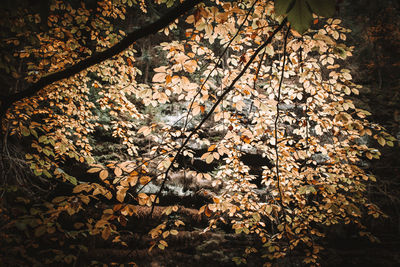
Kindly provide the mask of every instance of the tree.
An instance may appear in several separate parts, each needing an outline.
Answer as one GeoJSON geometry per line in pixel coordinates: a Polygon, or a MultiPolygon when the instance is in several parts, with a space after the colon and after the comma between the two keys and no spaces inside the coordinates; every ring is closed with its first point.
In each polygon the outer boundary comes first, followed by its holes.
{"type": "MultiPolygon", "coordinates": [[[[85,239],[88,234],[126,246],[121,229],[142,212],[165,218],[160,225],[149,223],[150,249],[164,249],[168,246],[167,237],[178,233],[182,220],[170,214],[184,208],[173,205],[159,211],[155,207],[165,189],[173,183],[173,174],[182,169],[187,177],[210,186],[210,201],[198,210],[210,219],[208,229],[229,223],[237,234],[245,233],[259,237],[263,245],[261,253],[268,262],[275,262],[295,249],[305,249],[304,263],[317,264],[321,238],[325,235],[326,227],[340,223],[357,225],[363,234],[374,238],[365,230],[360,218],[365,214],[377,217],[381,215],[378,207],[368,201],[365,194],[366,184],[375,178],[362,169],[362,158],[379,158],[379,150],[367,146],[363,140],[371,135],[382,145],[393,145],[393,139],[379,126],[365,120],[369,112],[357,108],[347,96],[358,93],[359,86],[353,83],[350,71],[341,67],[341,63],[352,54],[352,48],[345,45],[347,29],[340,25],[340,19],[324,19],[333,12],[333,1],[274,1],[248,1],[236,2],[156,1],[156,5],[127,0],[111,1],[105,0],[91,6],[76,2],[52,1],[44,17],[23,8],[2,17],[6,25],[17,25],[1,30],[4,37],[1,69],[12,76],[7,82],[16,86],[1,101],[3,141],[2,149],[4,192],[9,191],[2,205],[4,226],[2,247],[8,248],[8,264],[22,254],[22,262],[39,263],[38,259],[29,255],[38,251],[46,256],[46,265],[59,261],[69,264],[79,261],[77,254],[87,251],[86,245],[73,245],[71,238],[85,239]],[[159,45],[160,55],[166,56],[155,68],[151,83],[140,83],[140,71],[135,65],[137,54],[133,42],[160,30],[166,35],[175,35],[159,45]],[[107,132],[122,144],[130,160],[104,162],[93,154],[94,138],[99,131],[107,132]],[[171,9],[153,23],[125,35],[123,24],[116,21],[134,12],[162,9],[165,5],[171,9]],[[70,192],[33,201],[16,194],[27,185],[36,186],[49,183],[72,184],[70,192]],[[248,152],[259,154],[271,163],[255,174],[242,157],[248,152]],[[31,144],[16,161],[6,141],[9,134],[31,144]],[[207,164],[218,163],[211,171],[204,172],[178,164],[181,158],[203,161],[207,164]],[[151,107],[161,111],[171,109],[182,115],[172,124],[147,112],[151,107]],[[72,160],[84,165],[91,177],[74,177],[67,170],[72,160]],[[22,174],[18,162],[28,165],[37,178],[22,174]],[[41,246],[53,241],[57,249],[49,251],[41,246]],[[10,202],[18,206],[17,210],[12,210],[10,202]],[[68,220],[73,222],[73,228],[65,224],[68,220]],[[14,228],[22,231],[12,235],[14,228]],[[25,235],[36,238],[21,239],[25,235]],[[183,33],[173,32],[176,27],[183,33]]],[[[246,257],[237,257],[234,261],[245,262],[246,257]]],[[[252,247],[246,255],[261,248],[252,247]]]]}

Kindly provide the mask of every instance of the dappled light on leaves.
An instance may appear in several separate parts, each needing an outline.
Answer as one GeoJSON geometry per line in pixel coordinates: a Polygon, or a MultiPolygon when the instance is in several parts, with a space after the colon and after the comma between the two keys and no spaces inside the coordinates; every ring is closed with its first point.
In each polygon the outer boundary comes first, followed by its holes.
{"type": "MultiPolygon", "coordinates": [[[[342,26],[340,19],[333,18],[333,1],[294,0],[290,1],[211,1],[200,4],[159,32],[152,44],[158,52],[156,61],[147,72],[139,66],[148,59],[139,55],[140,42],[133,44],[126,50],[69,78],[60,80],[43,88],[34,96],[21,99],[10,108],[2,120],[2,132],[26,144],[23,161],[33,175],[52,184],[63,184],[68,190],[58,195],[51,192],[40,203],[23,196],[13,200],[28,207],[6,219],[6,235],[16,229],[31,237],[24,241],[16,234],[9,236],[11,243],[1,241],[0,245],[11,250],[12,257],[22,256],[21,262],[34,265],[38,259],[30,257],[30,253],[44,253],[45,264],[78,262],[80,253],[88,253],[86,238],[95,237],[128,248],[128,238],[139,233],[151,239],[145,245],[149,251],[171,249],[169,240],[189,227],[181,215],[206,221],[205,233],[227,224],[236,235],[244,234],[254,236],[262,245],[247,248],[244,255],[259,252],[266,264],[275,263],[293,251],[303,250],[303,263],[317,265],[326,228],[338,224],[354,224],[365,235],[374,238],[361,222],[364,216],[378,217],[383,215],[379,208],[368,200],[365,187],[376,179],[362,168],[362,160],[379,159],[380,151],[364,141],[372,138],[382,146],[393,146],[395,139],[385,132],[384,128],[368,121],[369,112],[357,107],[349,96],[358,95],[361,87],[353,82],[350,70],[345,68],[343,63],[355,49],[346,45],[346,35],[350,30],[342,26]],[[178,203],[163,206],[164,191],[175,192],[177,185],[190,179],[208,200],[195,209],[183,207],[178,203]],[[248,154],[257,154],[266,162],[256,174],[251,167],[251,162],[245,160],[248,154]],[[57,247],[57,253],[42,252],[40,245],[46,240],[57,247]],[[118,144],[110,159],[101,154],[112,142],[118,144]],[[140,221],[145,232],[136,233],[135,223],[140,221]],[[80,166],[81,173],[72,174],[69,166],[80,166]]],[[[74,5],[66,1],[52,1],[46,18],[32,13],[25,20],[11,16],[2,19],[22,26],[1,34],[9,36],[4,43],[13,51],[6,70],[20,85],[34,83],[47,75],[67,68],[120,42],[129,30],[123,26],[130,12],[142,12],[141,17],[155,10],[180,5],[179,1],[156,1],[147,7],[146,1],[117,0],[113,1],[100,1],[93,7],[83,4],[74,5]]],[[[247,257],[236,257],[234,262],[245,263],[247,257]]],[[[33,185],[24,181],[17,181],[18,187],[33,185]]]]}

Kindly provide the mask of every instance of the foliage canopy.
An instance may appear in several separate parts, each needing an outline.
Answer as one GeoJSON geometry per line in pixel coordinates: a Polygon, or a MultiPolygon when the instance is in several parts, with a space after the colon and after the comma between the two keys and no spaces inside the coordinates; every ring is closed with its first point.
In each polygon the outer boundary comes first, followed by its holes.
{"type": "MultiPolygon", "coordinates": [[[[353,48],[346,45],[347,30],[338,18],[322,18],[334,15],[333,1],[292,0],[266,1],[157,1],[109,0],[86,2],[53,0],[46,11],[26,8],[3,9],[1,15],[2,27],[0,66],[5,88],[1,103],[4,113],[2,120],[2,179],[1,220],[4,224],[0,237],[2,264],[71,264],[89,249],[85,242],[73,242],[95,235],[126,247],[132,225],[127,236],[122,230],[141,213],[152,214],[164,191],[171,188],[177,173],[184,172],[185,178],[204,186],[209,201],[198,210],[207,220],[207,231],[228,223],[236,233],[256,236],[263,245],[246,250],[245,255],[259,250],[268,267],[295,249],[305,250],[303,262],[318,265],[318,256],[327,227],[341,223],[358,225],[362,234],[373,238],[362,224],[362,216],[381,217],[380,209],[368,200],[365,193],[367,184],[375,178],[364,171],[362,165],[364,159],[379,158],[380,152],[365,141],[372,137],[382,145],[392,146],[394,139],[379,126],[367,121],[368,112],[355,106],[349,96],[358,94],[360,87],[352,82],[350,70],[342,67],[347,57],[352,55],[353,48]],[[159,30],[156,48],[157,64],[151,65],[151,81],[146,80],[139,53],[140,39],[159,30]],[[106,161],[96,151],[96,138],[102,131],[121,144],[117,160],[106,161]],[[135,17],[150,17],[170,7],[166,15],[131,34],[126,34],[123,21],[135,17]],[[242,159],[247,153],[260,155],[269,162],[256,172],[242,159]],[[182,157],[188,161],[202,161],[214,168],[206,172],[180,164],[182,157]],[[7,139],[14,138],[29,146],[22,151],[12,151],[7,139]],[[83,165],[88,174],[72,175],[68,165],[83,165]],[[71,190],[58,195],[50,191],[61,184],[71,190]],[[38,192],[37,198],[23,197],[22,190],[38,192]],[[172,112],[173,122],[167,120],[166,111],[172,112]],[[50,193],[39,194],[45,184],[50,193]],[[55,249],[42,248],[43,243],[55,249]]],[[[179,216],[171,216],[184,207],[173,205],[162,208],[159,224],[148,223],[149,249],[167,249],[169,236],[176,235],[186,225],[179,216]]],[[[246,263],[246,257],[236,257],[236,263],[246,263]]]]}

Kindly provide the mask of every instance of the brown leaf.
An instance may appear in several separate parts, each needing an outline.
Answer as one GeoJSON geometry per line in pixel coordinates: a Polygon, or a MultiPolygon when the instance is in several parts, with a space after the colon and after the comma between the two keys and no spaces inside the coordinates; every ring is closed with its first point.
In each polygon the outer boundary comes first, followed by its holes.
{"type": "Polygon", "coordinates": [[[101,235],[104,240],[106,240],[110,237],[111,233],[111,229],[109,227],[105,227],[103,230],[101,235]]]}

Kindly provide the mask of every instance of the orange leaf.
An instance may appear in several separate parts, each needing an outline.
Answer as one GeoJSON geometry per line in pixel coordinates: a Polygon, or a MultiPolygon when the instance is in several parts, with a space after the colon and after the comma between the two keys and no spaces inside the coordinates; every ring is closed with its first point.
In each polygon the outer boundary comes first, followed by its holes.
{"type": "Polygon", "coordinates": [[[248,137],[244,135],[242,137],[241,135],[241,140],[248,144],[250,143],[251,139],[248,137]]]}
{"type": "Polygon", "coordinates": [[[102,170],[99,174],[100,179],[103,180],[107,179],[107,178],[109,174],[107,170],[102,170]]]}
{"type": "Polygon", "coordinates": [[[166,79],[166,82],[165,83],[167,84],[171,82],[172,81],[172,77],[169,75],[167,75],[165,79],[166,79]]]}
{"type": "Polygon", "coordinates": [[[102,170],[102,168],[96,167],[92,168],[91,168],[86,172],[89,173],[94,173],[98,172],[102,170]]]}
{"type": "Polygon", "coordinates": [[[207,217],[210,217],[212,215],[212,211],[207,207],[209,206],[206,206],[204,212],[207,217]]]}
{"type": "Polygon", "coordinates": [[[214,144],[215,145],[211,145],[208,149],[209,152],[213,151],[215,149],[216,145],[214,144]]]}
{"type": "Polygon", "coordinates": [[[116,197],[119,202],[123,202],[125,198],[126,194],[126,192],[128,189],[129,188],[124,188],[120,190],[117,193],[116,197]]]}
{"type": "Polygon", "coordinates": [[[147,176],[142,176],[144,177],[141,177],[139,181],[141,185],[145,185],[149,183],[151,181],[151,177],[147,176]]]}

